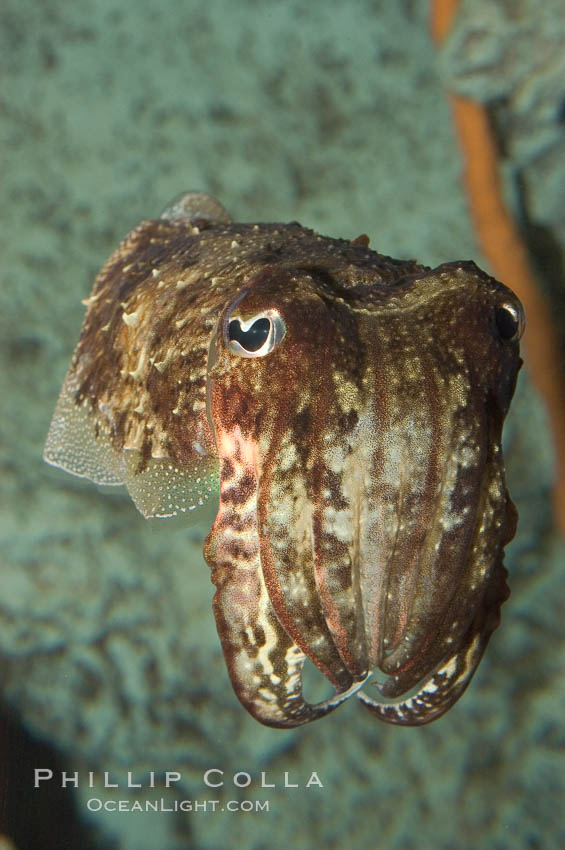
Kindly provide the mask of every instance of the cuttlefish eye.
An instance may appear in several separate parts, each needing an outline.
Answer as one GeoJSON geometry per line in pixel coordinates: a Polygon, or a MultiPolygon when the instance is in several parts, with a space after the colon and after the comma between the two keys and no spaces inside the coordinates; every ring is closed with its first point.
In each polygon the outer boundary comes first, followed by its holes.
{"type": "Polygon", "coordinates": [[[507,303],[495,308],[494,317],[496,328],[501,339],[505,341],[514,341],[521,338],[525,324],[525,319],[523,311],[521,307],[511,303],[507,303]]]}
{"type": "Polygon", "coordinates": [[[228,318],[225,334],[226,347],[234,354],[248,358],[261,357],[270,353],[282,340],[286,331],[285,323],[279,313],[274,310],[266,310],[245,321],[239,315],[233,315],[228,318]]]}

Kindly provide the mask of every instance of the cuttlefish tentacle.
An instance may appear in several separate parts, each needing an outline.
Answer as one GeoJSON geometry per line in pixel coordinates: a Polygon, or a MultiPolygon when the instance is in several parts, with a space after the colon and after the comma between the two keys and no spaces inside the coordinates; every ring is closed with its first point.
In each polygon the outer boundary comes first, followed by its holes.
{"type": "MultiPolygon", "coordinates": [[[[382,689],[383,697],[395,698],[410,691],[431,671],[453,654],[452,649],[461,645],[461,654],[466,655],[470,629],[475,633],[482,622],[480,615],[487,609],[498,617],[498,610],[507,595],[506,584],[496,577],[502,569],[502,546],[514,536],[516,524],[515,510],[506,492],[500,447],[500,423],[492,410],[489,415],[469,416],[468,407],[481,410],[478,402],[474,405],[461,405],[448,417],[450,437],[441,476],[441,485],[428,516],[429,531],[419,551],[417,580],[410,596],[411,604],[402,633],[380,661],[380,669],[390,675],[382,689]]],[[[494,626],[485,633],[477,664],[494,626]]],[[[476,666],[465,663],[467,682],[476,666]]],[[[452,691],[454,702],[463,690],[459,686],[452,691]]],[[[465,397],[473,398],[473,390],[468,385],[465,397]]],[[[467,373],[465,380],[470,386],[475,382],[467,373]]],[[[448,690],[444,684],[442,694],[448,690]]]]}
{"type": "MultiPolygon", "coordinates": [[[[362,690],[356,696],[366,708],[381,719],[392,724],[409,726],[424,725],[442,716],[460,697],[470,682],[486,649],[491,635],[500,623],[500,607],[509,594],[506,579],[507,573],[500,558],[495,571],[494,580],[487,588],[483,602],[459,644],[457,651],[441,662],[434,672],[416,687],[415,693],[395,699],[378,699],[362,690]]],[[[378,689],[382,695],[384,687],[378,689]]]]}
{"type": "Polygon", "coordinates": [[[281,623],[274,609],[264,578],[259,544],[257,498],[257,453],[253,444],[245,438],[239,427],[228,433],[218,424],[216,435],[221,458],[219,510],[205,545],[205,557],[212,569],[212,579],[217,589],[213,604],[216,621],[230,677],[237,697],[252,715],[267,725],[284,728],[302,725],[329,713],[361,688],[368,677],[356,680],[346,674],[335,678],[340,690],[335,696],[316,704],[307,703],[302,694],[302,669],[306,656],[281,623]]]}
{"type": "MultiPolygon", "coordinates": [[[[337,494],[339,479],[324,460],[324,424],[331,421],[333,430],[337,427],[339,414],[331,388],[321,371],[309,376],[307,394],[300,383],[278,399],[272,399],[268,441],[262,440],[262,473],[259,489],[259,507],[262,566],[270,597],[281,623],[301,648],[336,688],[343,689],[353,680],[362,680],[368,672],[362,621],[357,615],[357,602],[353,569],[354,555],[352,551],[356,528],[354,511],[337,494]],[[343,507],[350,522],[338,521],[337,509],[343,507]],[[312,388],[317,379],[319,386],[312,388]]],[[[328,323],[324,324],[320,315],[320,327],[325,330],[317,342],[321,357],[328,356],[333,344],[334,328],[328,323]]],[[[317,320],[316,309],[325,309],[316,299],[310,305],[309,315],[317,320]]]]}

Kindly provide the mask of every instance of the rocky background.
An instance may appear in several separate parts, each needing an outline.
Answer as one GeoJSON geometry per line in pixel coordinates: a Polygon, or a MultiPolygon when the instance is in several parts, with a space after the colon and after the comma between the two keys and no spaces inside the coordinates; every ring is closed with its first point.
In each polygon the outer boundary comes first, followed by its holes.
{"type": "Polygon", "coordinates": [[[19,849],[136,850],[313,847],[400,850],[530,847],[548,850],[565,846],[563,732],[564,547],[553,532],[549,497],[553,458],[543,409],[524,371],[507,429],[508,479],[522,521],[507,556],[512,594],[479,672],[462,701],[438,723],[423,729],[397,729],[380,724],[353,701],[323,721],[292,733],[265,729],[250,718],[233,697],[213,623],[209,571],[200,553],[213,513],[191,527],[142,519],[124,493],[104,492],[43,465],[42,444],[79,329],[92,278],[119,239],[142,218],[153,217],[182,189],[213,192],[240,220],[298,220],[329,235],[351,237],[367,231],[376,250],[429,263],[479,257],[458,179],[461,167],[443,89],[451,88],[489,104],[503,143],[508,199],[524,223],[556,315],[563,315],[563,264],[565,191],[563,49],[565,38],[561,0],[465,0],[439,59],[431,45],[426,0],[274,3],[180,0],[132,3],[8,0],[0,7],[0,171],[2,263],[0,269],[0,532],[1,538],[0,657],[4,743],[0,745],[0,824],[19,849]],[[88,813],[87,799],[112,798],[221,799],[270,800],[269,813],[119,814],[88,813]],[[47,768],[95,773],[95,789],[32,788],[34,766],[47,768]],[[128,770],[139,783],[155,772],[158,791],[101,790],[103,771],[122,783],[128,770]],[[226,787],[207,791],[201,776],[210,767],[225,771],[226,787]],[[164,770],[183,773],[175,793],[161,793],[164,770]],[[230,776],[244,770],[254,778],[248,789],[234,788],[230,776]],[[314,770],[325,787],[303,787],[314,770]],[[276,788],[260,789],[261,770],[276,788]],[[284,789],[284,771],[299,788],[284,789]]]}

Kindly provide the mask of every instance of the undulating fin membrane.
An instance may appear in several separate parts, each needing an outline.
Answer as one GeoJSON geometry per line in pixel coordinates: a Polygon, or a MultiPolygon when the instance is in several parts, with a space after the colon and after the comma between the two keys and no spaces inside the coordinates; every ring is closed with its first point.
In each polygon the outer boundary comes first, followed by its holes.
{"type": "Polygon", "coordinates": [[[189,467],[181,468],[167,458],[153,458],[143,461],[139,452],[131,449],[119,452],[112,443],[112,424],[102,412],[92,410],[87,402],[77,404],[75,398],[75,381],[71,372],[66,378],[57,404],[45,446],[44,457],[48,463],[74,475],[88,479],[99,485],[126,485],[132,499],[144,517],[169,517],[192,512],[218,493],[217,459],[195,455],[189,467]]]}
{"type": "Polygon", "coordinates": [[[44,449],[44,459],[50,464],[74,475],[88,479],[99,485],[120,485],[126,483],[125,464],[123,454],[114,447],[112,441],[112,428],[110,422],[101,412],[96,415],[87,402],[76,404],[76,380],[70,370],[65,380],[55,410],[44,449]]]}
{"type": "Polygon", "coordinates": [[[218,465],[216,459],[212,464],[209,459],[195,455],[194,461],[186,468],[181,468],[167,458],[150,458],[146,463],[142,462],[139,452],[132,450],[124,451],[126,475],[125,482],[131,497],[139,511],[147,518],[154,517],[169,517],[185,514],[190,514],[217,494],[219,487],[218,465]]]}

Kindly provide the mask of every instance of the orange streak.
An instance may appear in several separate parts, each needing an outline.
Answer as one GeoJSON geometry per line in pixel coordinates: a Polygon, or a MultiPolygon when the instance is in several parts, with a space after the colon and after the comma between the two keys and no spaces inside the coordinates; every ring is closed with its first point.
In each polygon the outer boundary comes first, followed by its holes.
{"type": "MultiPolygon", "coordinates": [[[[565,535],[565,376],[561,367],[562,356],[559,342],[549,309],[532,268],[526,247],[515,223],[504,202],[498,164],[498,149],[491,129],[487,109],[480,104],[454,94],[450,99],[456,128],[465,163],[463,179],[479,244],[496,277],[505,282],[513,289],[523,303],[526,314],[527,324],[524,341],[531,377],[546,404],[554,441],[556,466],[556,477],[553,494],[556,523],[561,533],[565,535]]],[[[432,0],[430,26],[435,42],[440,43],[447,34],[457,8],[457,0],[432,0]]]]}
{"type": "Polygon", "coordinates": [[[430,28],[434,41],[439,45],[447,35],[451,27],[458,5],[458,0],[432,0],[430,15],[430,28]]]}

